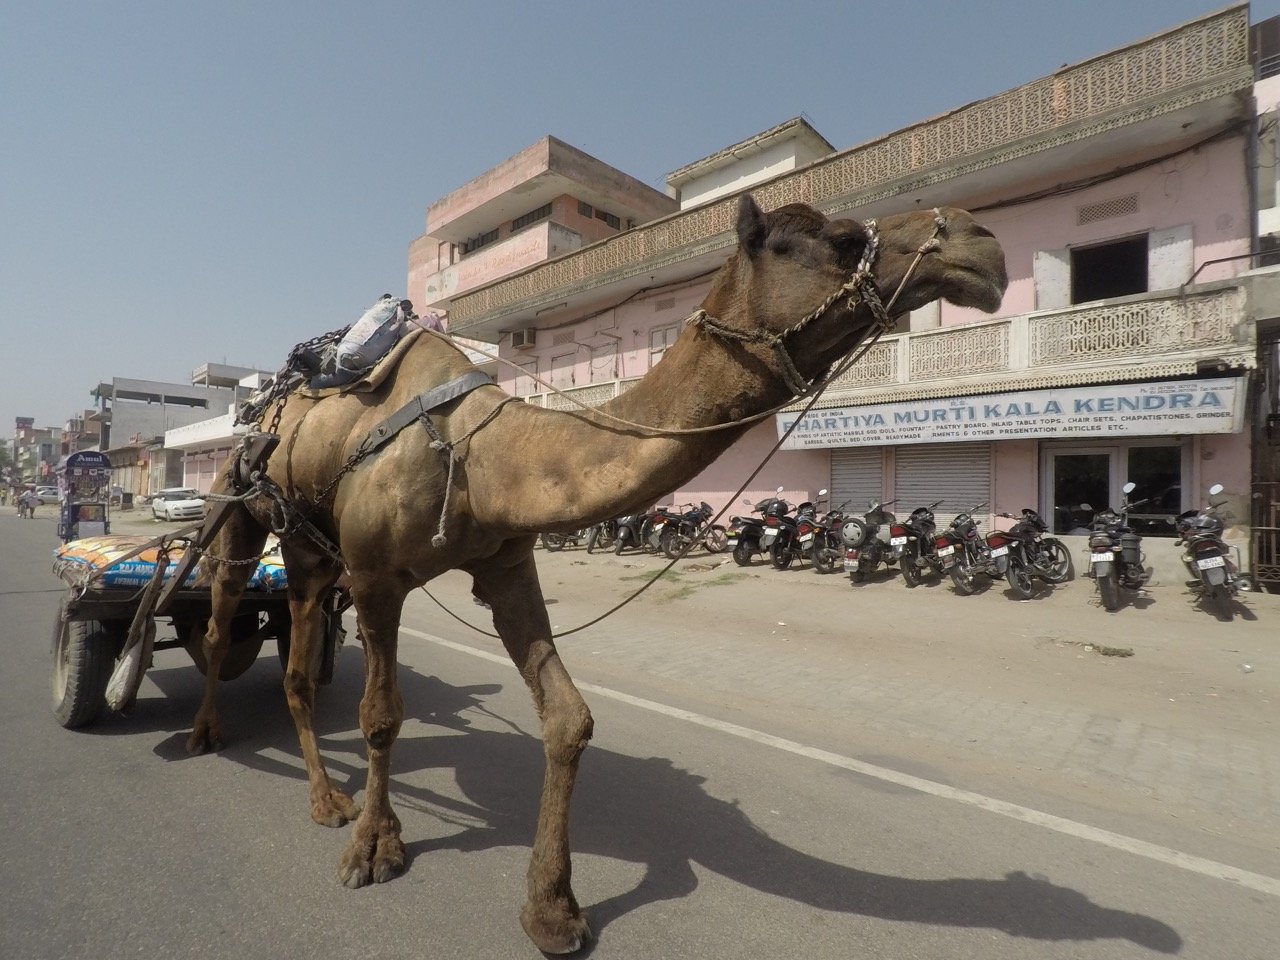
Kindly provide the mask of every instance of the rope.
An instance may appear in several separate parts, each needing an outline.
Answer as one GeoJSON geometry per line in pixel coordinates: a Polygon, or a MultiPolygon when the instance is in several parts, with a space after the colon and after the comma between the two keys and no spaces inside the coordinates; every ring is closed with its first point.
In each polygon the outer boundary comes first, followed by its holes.
{"type": "MultiPolygon", "coordinates": [[[[878,235],[874,219],[866,222],[871,239],[853,276],[817,310],[808,315],[786,332],[794,331],[824,312],[844,293],[850,293],[850,309],[857,305],[852,296],[856,293],[871,308],[876,321],[869,329],[870,337],[856,343],[845,358],[814,383],[818,386],[808,402],[757,466],[729,498],[719,512],[707,522],[707,527],[714,525],[755,479],[817,402],[828,385],[864,356],[888,328],[892,309],[925,255],[940,248],[937,234],[945,229],[946,221],[939,208],[934,208],[935,233],[918,248],[915,256],[887,305],[882,303],[874,282],[869,282],[871,267],[878,249],[878,235]]],[[[573,628],[551,635],[552,640],[577,633],[599,623],[639,597],[689,553],[693,546],[692,540],[680,553],[630,595],[596,617],[573,628]]],[[[501,639],[500,635],[483,629],[457,615],[430,592],[424,584],[419,588],[441,609],[460,623],[487,637],[501,639]]],[[[794,401],[789,401],[765,414],[778,411],[794,401]]],[[[720,429],[730,425],[720,425],[711,429],[720,429]]],[[[502,358],[485,353],[503,362],[502,358]]],[[[704,432],[693,430],[676,432],[704,432]]]]}

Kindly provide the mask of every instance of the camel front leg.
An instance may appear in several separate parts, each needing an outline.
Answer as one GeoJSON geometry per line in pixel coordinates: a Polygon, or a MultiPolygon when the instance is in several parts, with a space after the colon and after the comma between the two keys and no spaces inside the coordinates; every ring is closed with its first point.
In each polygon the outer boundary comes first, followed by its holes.
{"type": "Polygon", "coordinates": [[[591,934],[571,887],[571,857],[568,830],[571,797],[582,753],[593,732],[591,713],[562,663],[551,637],[551,629],[531,552],[527,552],[515,567],[475,572],[475,595],[492,606],[495,627],[531,692],[541,722],[545,767],[537,825],[527,877],[527,899],[520,915],[522,927],[538,948],[548,953],[569,953],[578,950],[591,934]]]}
{"type": "Polygon", "coordinates": [[[340,568],[328,561],[315,561],[291,551],[286,554],[291,625],[289,655],[283,684],[286,700],[295,726],[308,779],[310,815],[313,821],[324,826],[339,827],[356,818],[360,810],[350,797],[332,785],[322,759],[314,729],[314,708],[316,685],[323,649],[325,628],[323,602],[341,572],[340,568]]]}
{"type": "Polygon", "coordinates": [[[365,689],[360,705],[360,725],[367,745],[368,768],[363,810],[355,824],[351,841],[339,859],[339,878],[344,885],[355,890],[372,882],[385,882],[399,876],[405,869],[405,852],[401,836],[401,824],[391,805],[389,794],[391,751],[403,721],[404,707],[397,680],[397,643],[404,591],[375,577],[353,578],[352,597],[359,622],[365,657],[365,689]]]}
{"type": "MultiPolygon", "coordinates": [[[[231,624],[254,568],[254,564],[219,562],[206,557],[205,563],[212,564],[211,587],[211,612],[202,643],[205,665],[205,682],[202,700],[193,721],[193,728],[185,746],[190,754],[200,754],[221,749],[223,742],[216,697],[222,665],[231,644],[231,624]]],[[[226,522],[210,547],[210,554],[214,557],[236,560],[249,559],[260,554],[265,543],[267,532],[256,525],[240,506],[226,522]]]]}

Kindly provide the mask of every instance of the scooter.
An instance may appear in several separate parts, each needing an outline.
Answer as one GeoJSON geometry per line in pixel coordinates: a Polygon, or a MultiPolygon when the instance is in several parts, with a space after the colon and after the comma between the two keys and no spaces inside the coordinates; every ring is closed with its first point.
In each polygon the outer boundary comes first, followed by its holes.
{"type": "MultiPolygon", "coordinates": [[[[777,497],[770,497],[754,503],[744,498],[742,502],[754,512],[761,515],[759,519],[753,516],[732,516],[726,535],[726,549],[731,550],[734,561],[740,566],[750,566],[757,554],[762,554],[761,543],[765,525],[764,516],[776,501],[777,497]]],[[[783,488],[779,487],[777,492],[781,492],[783,488]]]]}
{"type": "Polygon", "coordinates": [[[814,571],[820,574],[833,573],[842,566],[844,551],[841,531],[845,518],[844,509],[848,500],[819,517],[799,524],[801,544],[808,550],[808,555],[812,562],[814,571]]]}
{"type": "Polygon", "coordinates": [[[1141,549],[1141,536],[1129,528],[1127,519],[1129,510],[1148,501],[1146,499],[1130,502],[1128,496],[1137,486],[1131,481],[1124,484],[1121,508],[1118,513],[1109,509],[1098,512],[1093,518],[1089,540],[1089,576],[1095,581],[1103,607],[1110,612],[1120,607],[1120,587],[1136,593],[1150,579],[1151,569],[1145,566],[1145,557],[1141,549]]]}
{"type": "Polygon", "coordinates": [[[844,570],[850,574],[852,583],[860,583],[882,563],[887,566],[895,564],[902,555],[902,545],[893,546],[889,542],[884,530],[896,522],[896,517],[884,508],[898,502],[894,500],[885,502],[874,500],[870,501],[867,512],[862,519],[851,517],[844,519],[841,529],[842,539],[845,545],[844,570]]]}
{"type": "MultiPolygon", "coordinates": [[[[1238,592],[1250,590],[1250,582],[1239,574],[1239,554],[1233,562],[1230,549],[1223,540],[1225,523],[1217,511],[1226,501],[1214,503],[1211,499],[1207,506],[1181,514],[1174,521],[1179,543],[1183,550],[1181,558],[1192,578],[1188,585],[1195,591],[1200,601],[1208,601],[1222,617],[1229,621],[1234,617],[1235,598],[1238,592]]],[[[1222,484],[1213,484],[1208,491],[1210,497],[1218,496],[1223,490],[1222,484]]]]}

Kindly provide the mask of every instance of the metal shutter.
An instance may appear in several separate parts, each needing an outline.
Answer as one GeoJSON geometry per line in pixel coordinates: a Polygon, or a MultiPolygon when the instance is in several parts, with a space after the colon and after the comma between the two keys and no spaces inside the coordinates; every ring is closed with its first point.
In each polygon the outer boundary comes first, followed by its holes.
{"type": "Polygon", "coordinates": [[[885,495],[882,452],[880,448],[847,448],[833,450],[831,456],[831,482],[829,496],[830,503],[835,507],[848,500],[847,510],[860,514],[865,511],[868,500],[881,498],[885,495]]]}
{"type": "MultiPolygon", "coordinates": [[[[896,448],[895,495],[897,499],[894,509],[899,515],[907,515],[914,509],[940,499],[944,502],[935,511],[940,526],[951,520],[955,515],[991,498],[991,466],[990,445],[985,443],[955,443],[896,448]]],[[[991,513],[989,505],[980,514],[991,513]]]]}

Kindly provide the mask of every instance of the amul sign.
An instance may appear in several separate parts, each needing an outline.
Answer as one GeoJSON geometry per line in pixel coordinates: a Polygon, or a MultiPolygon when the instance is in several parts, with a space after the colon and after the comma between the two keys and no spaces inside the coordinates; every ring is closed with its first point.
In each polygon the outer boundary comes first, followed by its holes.
{"type": "MultiPolygon", "coordinates": [[[[1125,384],[1031,391],[814,410],[804,416],[783,445],[783,449],[1016,439],[1095,438],[1105,436],[1234,433],[1242,431],[1245,388],[1242,378],[1219,378],[1189,381],[1125,384]]],[[[775,417],[779,437],[799,416],[791,411],[775,417]]]]}

